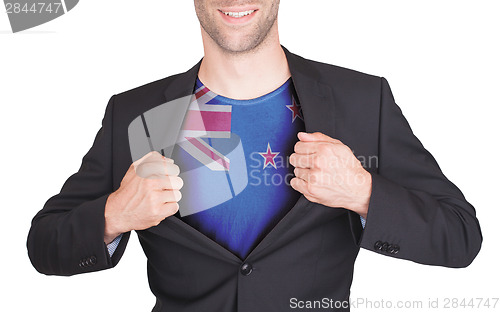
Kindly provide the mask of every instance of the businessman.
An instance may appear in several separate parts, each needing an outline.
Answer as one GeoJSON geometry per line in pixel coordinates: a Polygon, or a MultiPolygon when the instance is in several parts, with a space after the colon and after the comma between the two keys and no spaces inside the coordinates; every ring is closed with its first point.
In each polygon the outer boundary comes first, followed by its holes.
{"type": "Polygon", "coordinates": [[[68,178],[60,192],[49,199],[33,220],[27,243],[29,257],[37,271],[50,275],[71,275],[112,268],[120,261],[132,230],[136,231],[148,261],[148,276],[151,289],[157,299],[153,311],[287,311],[295,309],[297,302],[322,303],[314,309],[347,311],[354,263],[360,247],[388,256],[424,264],[466,268],[473,260],[481,248],[482,237],[475,211],[457,187],[444,176],[435,160],[414,135],[394,100],[388,82],[383,78],[302,58],[280,45],[277,21],[279,0],[231,1],[194,0],[195,8],[200,23],[205,56],[188,71],[112,96],[106,108],[101,127],[78,172],[68,178]]]}

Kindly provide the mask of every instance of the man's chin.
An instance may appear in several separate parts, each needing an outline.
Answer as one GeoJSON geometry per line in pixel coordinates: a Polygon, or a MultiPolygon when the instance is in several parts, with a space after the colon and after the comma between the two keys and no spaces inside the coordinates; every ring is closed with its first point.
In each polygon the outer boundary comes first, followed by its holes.
{"type": "Polygon", "coordinates": [[[257,50],[262,45],[263,41],[255,40],[255,38],[251,39],[233,38],[229,37],[228,39],[220,42],[215,43],[225,52],[231,54],[244,54],[252,52],[257,50]]]}

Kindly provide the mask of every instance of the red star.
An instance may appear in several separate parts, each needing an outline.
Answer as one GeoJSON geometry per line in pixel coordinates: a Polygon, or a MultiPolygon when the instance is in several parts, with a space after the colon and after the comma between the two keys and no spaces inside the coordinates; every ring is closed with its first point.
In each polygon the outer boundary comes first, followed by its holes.
{"type": "Polygon", "coordinates": [[[293,114],[292,119],[292,124],[296,118],[299,117],[302,121],[303,119],[301,113],[301,107],[298,105],[297,104],[294,98],[292,96],[292,104],[290,105],[286,105],[287,108],[291,110],[293,114]]]}
{"type": "Polygon", "coordinates": [[[263,168],[264,170],[268,164],[270,164],[276,169],[277,169],[274,159],[279,153],[279,152],[274,153],[272,152],[270,146],[268,141],[267,151],[264,153],[259,153],[263,158],[264,156],[265,162],[263,168]]]}

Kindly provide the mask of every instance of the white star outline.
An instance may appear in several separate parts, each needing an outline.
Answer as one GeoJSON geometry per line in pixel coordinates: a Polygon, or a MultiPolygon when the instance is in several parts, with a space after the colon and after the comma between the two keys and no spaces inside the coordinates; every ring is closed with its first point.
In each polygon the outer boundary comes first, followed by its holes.
{"type": "Polygon", "coordinates": [[[277,169],[276,164],[274,160],[274,158],[281,152],[273,152],[270,147],[270,143],[268,142],[267,148],[266,152],[261,153],[257,153],[259,154],[265,159],[263,169],[265,169],[269,163],[270,165],[276,169],[277,169]],[[272,160],[269,162],[267,162],[267,158],[268,159],[264,154],[273,154],[276,153],[276,155],[272,156],[272,160]]]}

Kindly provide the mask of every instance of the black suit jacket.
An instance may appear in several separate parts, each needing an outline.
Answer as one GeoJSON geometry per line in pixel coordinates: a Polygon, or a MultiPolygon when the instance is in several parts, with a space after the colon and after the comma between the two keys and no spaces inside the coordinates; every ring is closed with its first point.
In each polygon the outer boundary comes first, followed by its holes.
{"type": "MultiPolygon", "coordinates": [[[[464,267],[470,264],[480,249],[482,236],[474,208],[465,199],[460,190],[444,176],[435,160],[414,135],[393,98],[387,81],[382,78],[302,58],[283,47],[302,109],[307,133],[318,131],[340,140],[351,148],[372,175],[372,192],[366,226],[363,230],[358,215],[343,208],[333,208],[310,202],[302,195],[286,215],[243,261],[175,216],[167,218],[157,226],[137,233],[148,260],[148,274],[151,290],[158,299],[153,311],[289,311],[291,298],[302,300],[348,300],[354,263],[360,247],[385,255],[424,264],[452,267],[464,267]]],[[[28,252],[33,265],[39,272],[50,275],[71,275],[112,268],[118,263],[124,252],[130,233],[125,233],[114,255],[110,258],[103,240],[105,202],[109,194],[117,189],[132,160],[127,131],[130,123],[143,113],[166,102],[191,94],[201,61],[188,71],[112,96],[106,108],[101,127],[78,172],[69,177],[58,194],[48,199],[43,208],[33,219],[27,242],[28,252]]]]}

